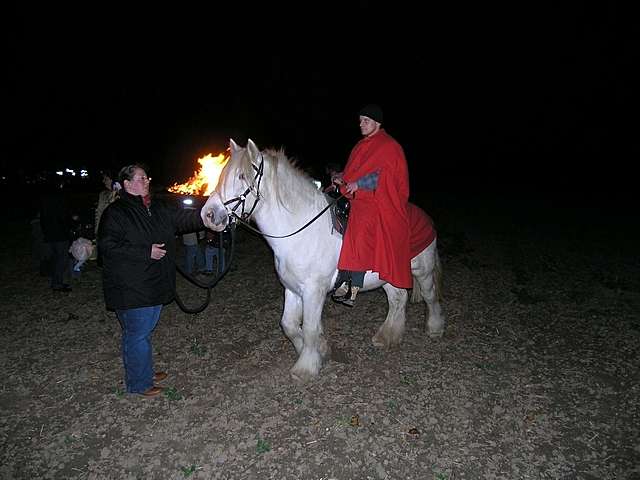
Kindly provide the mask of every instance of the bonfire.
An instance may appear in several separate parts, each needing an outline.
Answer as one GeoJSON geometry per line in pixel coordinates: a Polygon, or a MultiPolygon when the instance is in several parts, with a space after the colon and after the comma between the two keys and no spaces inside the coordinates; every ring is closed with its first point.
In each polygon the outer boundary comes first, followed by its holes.
{"type": "Polygon", "coordinates": [[[187,182],[181,184],[175,183],[167,189],[169,192],[187,195],[197,195],[208,196],[215,188],[222,170],[224,166],[229,159],[229,155],[227,152],[216,155],[208,154],[198,159],[201,168],[192,175],[187,182]]]}

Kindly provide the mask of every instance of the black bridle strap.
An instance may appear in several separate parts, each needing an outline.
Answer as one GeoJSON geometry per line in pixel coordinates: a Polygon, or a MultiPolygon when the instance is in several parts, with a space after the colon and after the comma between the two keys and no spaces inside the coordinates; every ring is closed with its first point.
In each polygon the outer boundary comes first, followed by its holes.
{"type": "Polygon", "coordinates": [[[260,186],[264,171],[264,157],[261,153],[261,162],[257,168],[253,163],[251,164],[256,173],[254,179],[253,184],[251,185],[240,195],[224,202],[225,207],[226,206],[236,201],[236,203],[231,210],[230,216],[232,214],[243,221],[250,218],[257,204],[261,197],[260,194],[260,186]],[[253,191],[256,184],[255,191],[256,198],[249,212],[245,214],[245,204],[247,195],[253,191]],[[241,204],[242,208],[240,218],[236,213],[236,211],[241,204]]]}

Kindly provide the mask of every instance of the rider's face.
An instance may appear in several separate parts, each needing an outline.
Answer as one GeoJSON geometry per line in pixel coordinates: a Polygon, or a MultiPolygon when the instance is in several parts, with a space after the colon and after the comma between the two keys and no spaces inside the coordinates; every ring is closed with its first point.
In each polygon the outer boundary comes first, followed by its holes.
{"type": "Polygon", "coordinates": [[[363,136],[370,136],[378,131],[380,127],[380,123],[377,122],[368,117],[364,116],[360,116],[359,121],[360,129],[363,136]]]}

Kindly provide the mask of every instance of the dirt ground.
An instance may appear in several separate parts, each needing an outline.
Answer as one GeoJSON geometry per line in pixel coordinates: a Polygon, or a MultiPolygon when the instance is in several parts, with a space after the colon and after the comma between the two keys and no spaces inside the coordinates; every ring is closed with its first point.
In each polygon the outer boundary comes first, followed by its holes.
{"type": "MultiPolygon", "coordinates": [[[[2,382],[0,392],[0,478],[7,479],[435,479],[640,479],[639,393],[640,285],[637,231],[604,227],[585,216],[541,209],[524,214],[471,203],[463,205],[433,205],[431,212],[439,228],[447,322],[444,338],[435,341],[424,333],[424,305],[413,304],[408,307],[407,331],[401,348],[389,351],[374,349],[370,340],[385,317],[387,305],[383,290],[361,294],[354,310],[326,302],[323,321],[332,347],[332,359],[316,381],[303,385],[294,384],[287,373],[295,361],[294,350],[278,327],[284,296],[274,271],[271,253],[262,239],[240,229],[232,270],[214,288],[210,306],[201,314],[186,315],[173,303],[165,308],[153,339],[156,369],[169,372],[164,396],[148,399],[123,393],[120,329],[113,313],[104,310],[99,267],[92,261],[74,282],[71,294],[53,293],[31,263],[28,221],[9,223],[2,234],[0,317],[2,382]]],[[[204,299],[204,292],[180,280],[179,293],[192,306],[204,299]]]]}

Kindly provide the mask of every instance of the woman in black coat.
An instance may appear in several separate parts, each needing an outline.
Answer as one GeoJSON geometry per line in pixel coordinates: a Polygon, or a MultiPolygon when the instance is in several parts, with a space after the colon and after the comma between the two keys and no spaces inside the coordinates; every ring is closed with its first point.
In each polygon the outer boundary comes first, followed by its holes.
{"type": "Polygon", "coordinates": [[[149,191],[150,179],[142,165],[135,164],[124,167],[119,174],[119,180],[122,187],[118,199],[106,208],[101,219],[98,232],[98,247],[103,260],[103,285],[106,307],[115,311],[122,328],[122,351],[127,392],[151,396],[161,393],[162,389],[154,385],[168,376],[165,372],[154,372],[152,356],[151,335],[158,321],[163,306],[174,300],[176,277],[175,269],[176,251],[176,234],[200,230],[204,227],[199,211],[172,208],[159,201],[152,201],[149,191]]]}

